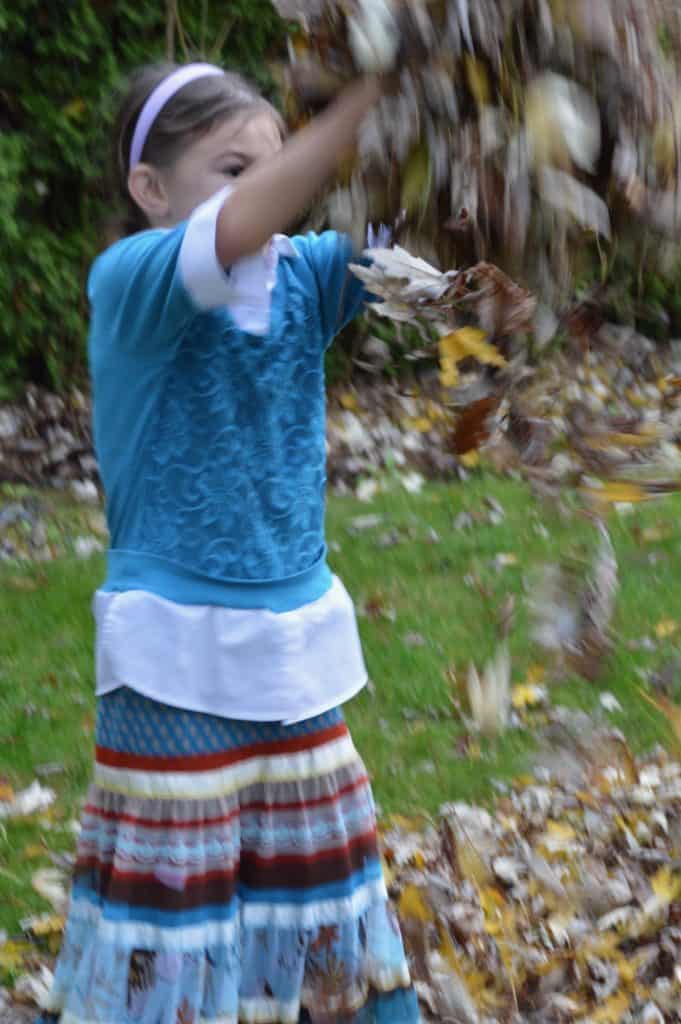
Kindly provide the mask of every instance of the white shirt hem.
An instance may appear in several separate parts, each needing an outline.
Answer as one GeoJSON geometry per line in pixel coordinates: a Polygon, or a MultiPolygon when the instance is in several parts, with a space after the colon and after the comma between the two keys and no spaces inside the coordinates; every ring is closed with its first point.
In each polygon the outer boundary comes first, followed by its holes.
{"type": "Polygon", "coordinates": [[[352,601],[341,581],[334,575],[331,588],[319,598],[294,610],[278,613],[263,609],[236,609],[205,605],[183,605],[141,590],[96,593],[92,604],[96,623],[96,696],[100,696],[124,686],[167,705],[234,719],[293,723],[313,717],[349,700],[367,683],[367,675],[352,601]]]}

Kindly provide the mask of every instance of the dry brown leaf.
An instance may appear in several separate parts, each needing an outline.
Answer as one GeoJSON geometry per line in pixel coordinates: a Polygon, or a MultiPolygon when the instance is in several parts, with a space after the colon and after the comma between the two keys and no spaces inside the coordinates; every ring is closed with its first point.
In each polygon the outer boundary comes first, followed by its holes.
{"type": "Polygon", "coordinates": [[[493,395],[482,398],[463,409],[457,416],[455,429],[451,441],[451,446],[456,455],[464,455],[469,452],[477,450],[489,437],[491,432],[490,418],[498,409],[501,398],[493,395]]]}

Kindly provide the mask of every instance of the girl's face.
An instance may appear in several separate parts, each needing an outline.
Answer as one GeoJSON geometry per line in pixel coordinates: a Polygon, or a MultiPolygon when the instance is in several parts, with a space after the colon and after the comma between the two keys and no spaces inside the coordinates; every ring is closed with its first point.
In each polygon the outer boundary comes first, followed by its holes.
{"type": "Polygon", "coordinates": [[[163,201],[159,209],[145,211],[153,226],[169,227],[183,221],[200,205],[254,164],[272,157],[281,149],[282,141],[279,127],[274,117],[266,111],[240,114],[221,122],[209,132],[192,143],[171,167],[158,172],[163,201]]]}

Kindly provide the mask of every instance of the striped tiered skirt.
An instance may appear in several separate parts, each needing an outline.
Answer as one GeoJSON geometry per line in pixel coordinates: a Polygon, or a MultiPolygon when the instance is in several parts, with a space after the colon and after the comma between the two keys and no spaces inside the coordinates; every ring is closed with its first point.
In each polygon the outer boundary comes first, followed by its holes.
{"type": "Polygon", "coordinates": [[[95,775],[82,816],[68,920],[51,992],[40,1021],[44,1024],[293,1024],[301,1023],[415,1024],[420,1018],[396,919],[388,903],[377,850],[374,807],[368,779],[339,709],[292,726],[240,721],[176,709],[148,699],[128,689],[120,689],[98,700],[95,775]]]}

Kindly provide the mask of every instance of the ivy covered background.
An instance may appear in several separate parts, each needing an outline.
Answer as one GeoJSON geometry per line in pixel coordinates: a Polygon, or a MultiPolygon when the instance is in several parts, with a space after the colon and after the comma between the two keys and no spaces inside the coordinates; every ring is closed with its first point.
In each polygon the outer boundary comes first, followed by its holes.
{"type": "Polygon", "coordinates": [[[83,372],[87,306],[84,287],[88,268],[101,243],[104,227],[110,214],[106,181],[109,135],[107,130],[115,105],[116,90],[127,72],[142,63],[166,57],[182,60],[202,55],[246,74],[270,92],[268,61],[279,53],[283,40],[283,26],[268,0],[231,0],[223,5],[203,0],[70,0],[47,3],[42,0],[0,0],[0,400],[9,396],[26,380],[60,389],[83,372]]]}

